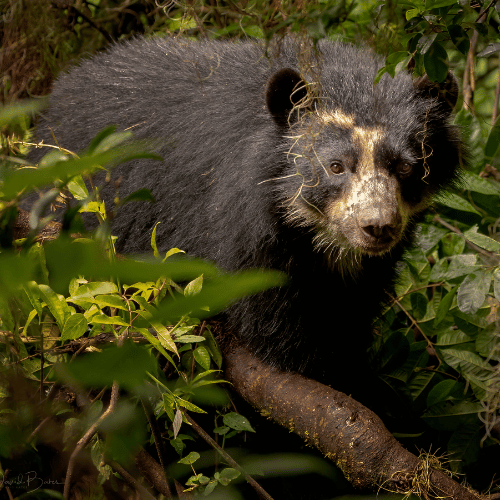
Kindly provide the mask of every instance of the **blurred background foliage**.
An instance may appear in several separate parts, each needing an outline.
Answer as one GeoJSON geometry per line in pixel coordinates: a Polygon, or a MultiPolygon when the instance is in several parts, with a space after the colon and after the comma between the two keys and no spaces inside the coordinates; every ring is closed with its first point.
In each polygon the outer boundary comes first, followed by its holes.
{"type": "MultiPolygon", "coordinates": [[[[141,446],[166,458],[169,474],[193,492],[218,498],[254,498],[239,470],[213,454],[186,420],[193,412],[205,430],[249,471],[257,474],[275,498],[334,498],[352,491],[336,469],[285,431],[269,425],[223,389],[221,355],[205,317],[225,304],[215,300],[214,290],[228,290],[224,302],[282,282],[278,274],[226,277],[208,265],[168,255],[159,255],[152,234],[152,260],[117,259],[106,221],[108,208],[86,190],[83,179],[96,165],[109,166],[133,157],[149,155],[146,144],[122,145],[128,138],[113,130],[99,131],[89,149],[78,157],[56,148],[45,157],[42,173],[23,158],[33,139],[32,126],[55,77],[79,60],[120,41],[138,36],[228,37],[269,39],[291,31],[318,40],[327,36],[371,48],[386,58],[379,74],[411,70],[418,75],[426,72],[433,80],[444,80],[449,67],[458,78],[463,92],[455,115],[469,149],[469,166],[459,186],[439,198],[420,226],[416,243],[401,264],[396,294],[377,323],[370,357],[378,378],[381,419],[406,447],[439,455],[445,468],[464,477],[474,488],[499,494],[500,434],[500,325],[498,315],[500,295],[500,200],[499,143],[500,2],[459,0],[243,1],[199,0],[0,0],[1,68],[0,247],[0,422],[0,489],[39,498],[43,490],[59,491],[78,440],[87,435],[86,461],[77,478],[80,498],[128,497],[131,493],[121,465],[130,465],[131,452],[141,446]],[[86,235],[74,210],[54,233],[63,232],[57,240],[40,245],[53,223],[43,217],[44,208],[62,195],[77,199],[81,210],[94,213],[102,223],[96,234],[86,235]],[[16,225],[18,201],[28,190],[41,185],[53,186],[28,218],[21,238],[16,225]],[[119,386],[122,394],[105,424],[101,421],[119,386]],[[36,493],[26,487],[30,470],[42,481],[36,493]],[[300,451],[304,453],[245,456],[244,448],[262,453],[300,451]],[[97,422],[102,423],[99,434],[88,432],[97,422]],[[97,352],[79,359],[76,354],[84,350],[97,352]],[[176,296],[175,311],[168,299],[176,296]],[[127,335],[137,343],[123,343],[127,335]],[[91,487],[88,478],[99,478],[91,487]]],[[[142,190],[120,203],[149,199],[142,190]]]]}

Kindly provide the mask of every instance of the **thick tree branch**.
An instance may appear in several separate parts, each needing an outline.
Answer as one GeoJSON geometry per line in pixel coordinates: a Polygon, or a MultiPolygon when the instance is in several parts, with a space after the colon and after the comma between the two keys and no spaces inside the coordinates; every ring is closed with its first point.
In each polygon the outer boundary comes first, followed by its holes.
{"type": "Polygon", "coordinates": [[[381,488],[389,491],[406,493],[414,492],[427,498],[444,497],[456,500],[477,500],[477,496],[460,485],[442,471],[430,468],[427,463],[404,449],[389,432],[374,413],[348,396],[329,387],[295,373],[284,373],[270,367],[258,360],[242,347],[232,346],[226,351],[226,376],[232,383],[239,394],[262,413],[301,436],[304,440],[318,449],[338,466],[354,486],[363,489],[377,490],[381,488]]]}

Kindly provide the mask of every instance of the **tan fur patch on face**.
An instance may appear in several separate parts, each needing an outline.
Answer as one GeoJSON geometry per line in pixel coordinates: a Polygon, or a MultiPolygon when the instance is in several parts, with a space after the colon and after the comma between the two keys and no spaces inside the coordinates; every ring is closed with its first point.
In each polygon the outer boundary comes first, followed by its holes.
{"type": "Polygon", "coordinates": [[[349,129],[353,128],[355,119],[353,115],[348,115],[337,109],[336,110],[323,113],[319,114],[319,118],[321,122],[325,125],[332,125],[344,129],[349,129]]]}
{"type": "Polygon", "coordinates": [[[385,134],[380,128],[373,128],[367,129],[360,127],[354,127],[353,132],[353,140],[357,143],[360,155],[357,172],[360,177],[367,175],[371,176],[375,169],[375,147],[383,141],[385,134]]]}

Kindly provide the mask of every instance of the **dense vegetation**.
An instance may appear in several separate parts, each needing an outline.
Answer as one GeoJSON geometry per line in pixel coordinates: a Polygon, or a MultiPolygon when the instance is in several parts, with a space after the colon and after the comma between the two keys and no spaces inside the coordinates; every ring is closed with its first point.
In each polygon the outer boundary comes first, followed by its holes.
{"type": "MultiPolygon", "coordinates": [[[[499,493],[500,433],[500,240],[499,105],[500,3],[447,0],[263,2],[104,0],[46,1],[0,0],[2,39],[2,98],[5,105],[0,111],[3,155],[0,159],[0,445],[0,492],[34,498],[63,492],[65,477],[72,475],[84,498],[130,495],[134,487],[148,498],[127,471],[134,471],[133,458],[139,448],[152,455],[187,489],[202,494],[233,498],[252,497],[241,481],[247,472],[284,477],[279,486],[308,482],[316,498],[331,498],[348,491],[345,484],[324,460],[314,456],[284,455],[271,461],[265,455],[240,461],[237,448],[258,441],[260,419],[231,399],[219,370],[223,361],[207,318],[238,297],[283,282],[278,274],[243,273],[235,277],[222,274],[210,265],[178,257],[178,248],[160,256],[151,234],[152,256],[139,261],[116,256],[107,222],[123,203],[147,203],[151,196],[142,190],[105,208],[96,191],[89,193],[83,179],[97,169],[149,154],[147,144],[131,142],[128,133],[96,130],[96,137],[85,152],[68,152],[52,146],[37,169],[23,158],[32,141],[32,117],[44,106],[40,99],[18,100],[47,93],[55,75],[82,56],[134,35],[180,34],[192,37],[256,37],[266,39],[291,31],[318,40],[326,35],[368,45],[388,57],[380,74],[411,70],[442,82],[450,67],[462,83],[463,95],[456,116],[469,148],[469,165],[458,188],[439,198],[422,223],[414,246],[401,264],[396,294],[377,324],[370,356],[379,378],[381,418],[406,447],[420,451],[452,473],[461,473],[475,489],[499,493]],[[17,208],[22,195],[44,186],[50,187],[20,227],[17,208]],[[70,196],[78,202],[67,211],[61,226],[54,226],[45,210],[52,204],[64,205],[70,196]],[[80,212],[92,212],[102,224],[94,234],[87,234],[79,219],[80,212]],[[234,445],[238,464],[206,449],[208,444],[220,451],[234,445]],[[90,476],[99,480],[91,487],[84,481],[90,476]]],[[[322,342],[320,334],[310,342],[322,342]]]]}

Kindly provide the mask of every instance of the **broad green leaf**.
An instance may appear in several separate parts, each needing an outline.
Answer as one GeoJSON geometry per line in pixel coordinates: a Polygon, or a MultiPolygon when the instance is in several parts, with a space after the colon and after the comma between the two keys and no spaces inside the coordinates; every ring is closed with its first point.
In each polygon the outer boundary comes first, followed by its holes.
{"type": "Polygon", "coordinates": [[[175,342],[182,343],[195,343],[205,341],[205,337],[201,336],[193,335],[182,335],[184,336],[177,337],[175,338],[175,342]]]}
{"type": "Polygon", "coordinates": [[[425,0],[425,9],[427,10],[436,9],[457,4],[457,0],[425,0]]]}
{"type": "Polygon", "coordinates": [[[459,25],[454,24],[452,25],[448,25],[447,28],[451,38],[454,44],[461,53],[465,55],[468,53],[470,42],[469,38],[465,30],[459,25]]]}
{"type": "Polygon", "coordinates": [[[494,291],[494,295],[496,299],[500,301],[500,268],[496,267],[493,272],[494,291]]]}
{"type": "Polygon", "coordinates": [[[164,319],[168,321],[177,318],[196,310],[196,317],[200,318],[215,314],[234,301],[246,295],[253,294],[270,287],[279,286],[285,283],[285,279],[282,273],[269,271],[255,270],[250,270],[231,275],[220,275],[210,283],[204,285],[201,291],[193,296],[186,297],[182,300],[170,301],[166,301],[158,306],[158,320],[164,319]],[[205,311],[208,305],[210,312],[205,311]]]}
{"type": "Polygon", "coordinates": [[[490,358],[500,362],[500,336],[499,332],[495,331],[495,327],[485,329],[477,336],[475,345],[478,353],[482,356],[486,358],[490,358]]]}
{"type": "Polygon", "coordinates": [[[437,33],[432,33],[429,35],[423,35],[419,40],[417,44],[417,47],[422,55],[423,55],[428,51],[435,40],[437,36],[437,33]]]}
{"type": "Polygon", "coordinates": [[[448,232],[448,230],[443,228],[438,227],[432,224],[427,224],[423,223],[418,225],[415,237],[415,241],[418,246],[426,253],[432,249],[448,232]]]}
{"type": "Polygon", "coordinates": [[[484,410],[481,404],[477,402],[463,401],[457,402],[447,401],[431,405],[422,417],[425,422],[435,429],[446,431],[453,430],[461,427],[465,424],[478,418],[477,415],[484,410]]]}
{"type": "Polygon", "coordinates": [[[203,346],[200,346],[194,350],[193,353],[194,358],[197,363],[205,370],[209,370],[210,366],[210,355],[207,349],[203,346]]]}
{"type": "Polygon", "coordinates": [[[201,291],[203,283],[203,275],[200,275],[200,276],[193,280],[189,283],[186,286],[184,290],[184,296],[189,297],[197,294],[201,291]]]}
{"type": "Polygon", "coordinates": [[[449,399],[453,399],[452,395],[457,389],[461,385],[454,380],[445,380],[440,382],[433,387],[429,393],[427,397],[427,406],[429,407],[435,404],[449,399]]]}
{"type": "Polygon", "coordinates": [[[84,181],[81,175],[79,175],[74,177],[68,182],[67,187],[75,199],[79,200],[83,200],[89,197],[88,191],[84,181]]]}
{"type": "Polygon", "coordinates": [[[121,388],[132,390],[142,383],[148,377],[148,373],[156,373],[157,369],[156,361],[146,348],[136,345],[132,342],[125,342],[122,347],[111,346],[98,353],[89,353],[68,363],[58,365],[57,372],[63,380],[69,377],[75,379],[79,382],[89,386],[98,387],[111,386],[113,381],[117,381],[121,388]]]}
{"type": "Polygon", "coordinates": [[[223,416],[223,421],[225,425],[233,429],[238,431],[242,431],[255,432],[255,431],[250,424],[247,418],[239,414],[234,412],[230,412],[223,416]]]}
{"type": "Polygon", "coordinates": [[[419,15],[419,9],[413,8],[415,9],[408,9],[405,14],[406,20],[408,21],[413,18],[419,15]]]}
{"type": "Polygon", "coordinates": [[[460,186],[465,189],[483,194],[490,195],[500,195],[500,187],[497,182],[491,182],[470,171],[464,170],[461,173],[461,179],[460,186]]]}
{"type": "Polygon", "coordinates": [[[477,232],[478,229],[477,224],[470,229],[463,233],[466,238],[473,243],[483,249],[496,253],[500,252],[500,243],[487,236],[477,232]]]}
{"type": "Polygon", "coordinates": [[[90,157],[74,158],[56,162],[43,168],[35,169],[24,169],[16,170],[10,169],[5,172],[3,185],[1,189],[5,197],[12,198],[22,191],[30,190],[37,187],[41,187],[51,184],[57,179],[68,181],[75,176],[85,173],[89,173],[104,165],[115,165],[130,160],[140,158],[148,158],[159,159],[159,157],[141,152],[144,147],[137,144],[127,144],[112,150],[107,150],[90,157]]]}
{"type": "Polygon", "coordinates": [[[128,203],[134,201],[145,201],[154,202],[156,201],[150,190],[146,188],[142,188],[134,192],[127,196],[122,200],[120,200],[120,204],[128,203]]]}
{"type": "Polygon", "coordinates": [[[9,123],[24,115],[34,115],[43,109],[47,104],[47,100],[33,99],[19,101],[5,106],[0,106],[0,127],[9,123]]]}
{"type": "Polygon", "coordinates": [[[454,256],[462,254],[466,244],[465,239],[462,235],[452,232],[450,232],[441,239],[441,246],[444,256],[454,256]]]}
{"type": "MultiPolygon", "coordinates": [[[[24,325],[21,334],[24,336],[28,335],[27,334],[27,330],[32,321],[37,315],[37,310],[33,309],[29,314],[25,324],[24,325]]],[[[3,312],[0,308],[0,320],[1,318],[1,313],[3,313],[3,312]]]]}
{"type": "Polygon", "coordinates": [[[448,73],[448,67],[447,60],[448,58],[447,53],[443,46],[435,40],[430,47],[426,51],[424,55],[424,65],[427,75],[432,81],[441,82],[445,80],[448,73]]]}
{"type": "Polygon", "coordinates": [[[110,307],[128,311],[129,308],[125,300],[121,297],[117,295],[96,295],[94,298],[95,304],[97,304],[101,309],[105,307],[110,307]]]}
{"type": "Polygon", "coordinates": [[[180,459],[177,463],[190,465],[195,463],[200,457],[200,454],[193,450],[190,454],[185,457],[180,459]]]}
{"type": "Polygon", "coordinates": [[[191,411],[199,413],[206,413],[206,411],[200,408],[192,403],[185,400],[181,398],[176,398],[176,402],[181,406],[189,411],[191,411]]]}
{"type": "Polygon", "coordinates": [[[71,298],[78,299],[86,299],[93,298],[98,295],[111,294],[118,294],[118,289],[115,283],[109,282],[89,282],[91,283],[84,284],[80,286],[76,289],[76,294],[71,298]]]}
{"type": "Polygon", "coordinates": [[[472,341],[471,337],[459,330],[452,330],[439,336],[438,339],[435,343],[435,345],[442,346],[447,346],[467,343],[472,341]]]}
{"type": "Polygon", "coordinates": [[[463,466],[477,462],[480,448],[480,441],[484,432],[482,426],[477,420],[468,425],[462,426],[454,431],[449,441],[447,450],[449,458],[449,463],[452,471],[457,472],[461,472],[463,466]]]}
{"type": "Polygon", "coordinates": [[[203,334],[206,340],[205,346],[208,350],[213,360],[219,369],[222,365],[222,355],[218,345],[208,325],[203,334]]]}
{"type": "Polygon", "coordinates": [[[478,215],[481,215],[479,211],[477,211],[473,205],[456,194],[447,192],[444,192],[434,197],[434,201],[448,207],[456,210],[474,213],[478,215]]]}
{"type": "Polygon", "coordinates": [[[488,138],[485,148],[484,153],[486,158],[490,160],[495,157],[496,154],[500,145],[500,118],[498,118],[495,123],[490,132],[488,138]]]}
{"type": "Polygon", "coordinates": [[[97,314],[92,317],[92,318],[90,322],[94,324],[107,324],[111,325],[130,326],[130,323],[127,322],[118,316],[110,316],[112,317],[102,314],[97,314]]]}
{"type": "Polygon", "coordinates": [[[61,331],[62,331],[66,320],[74,313],[74,309],[67,305],[64,298],[55,293],[49,286],[41,284],[38,286],[40,297],[44,300],[57,323],[61,331]]]}
{"type": "Polygon", "coordinates": [[[84,335],[87,330],[88,326],[87,320],[83,314],[79,313],[75,313],[68,318],[65,323],[61,335],[61,340],[73,340],[79,338],[84,335]]]}
{"type": "Polygon", "coordinates": [[[451,291],[447,293],[440,303],[438,307],[434,321],[434,327],[437,327],[447,315],[450,309],[453,302],[453,299],[459,287],[454,287],[451,291]]]}
{"type": "Polygon", "coordinates": [[[428,388],[436,374],[432,372],[426,371],[422,371],[415,374],[408,385],[413,400],[415,400],[428,388]]]}
{"type": "Polygon", "coordinates": [[[473,314],[484,304],[487,295],[489,291],[492,279],[492,272],[488,270],[483,270],[468,275],[459,287],[457,295],[457,304],[460,310],[461,311],[468,314],[473,314]]]}
{"type": "Polygon", "coordinates": [[[476,264],[477,259],[476,255],[472,254],[463,254],[461,255],[457,255],[452,257],[446,273],[445,279],[451,279],[477,272],[481,272],[482,266],[476,264]]]}
{"type": "Polygon", "coordinates": [[[163,260],[164,261],[169,257],[172,255],[179,253],[185,253],[184,251],[174,247],[175,248],[172,248],[167,251],[163,260]]]}
{"type": "Polygon", "coordinates": [[[145,328],[140,328],[134,327],[134,329],[140,332],[158,351],[175,367],[176,366],[173,360],[169,354],[165,350],[160,341],[156,338],[145,328]]]}
{"type": "Polygon", "coordinates": [[[233,468],[224,468],[220,473],[219,478],[219,482],[224,485],[228,485],[231,481],[239,477],[241,474],[239,471],[233,468]]]}

